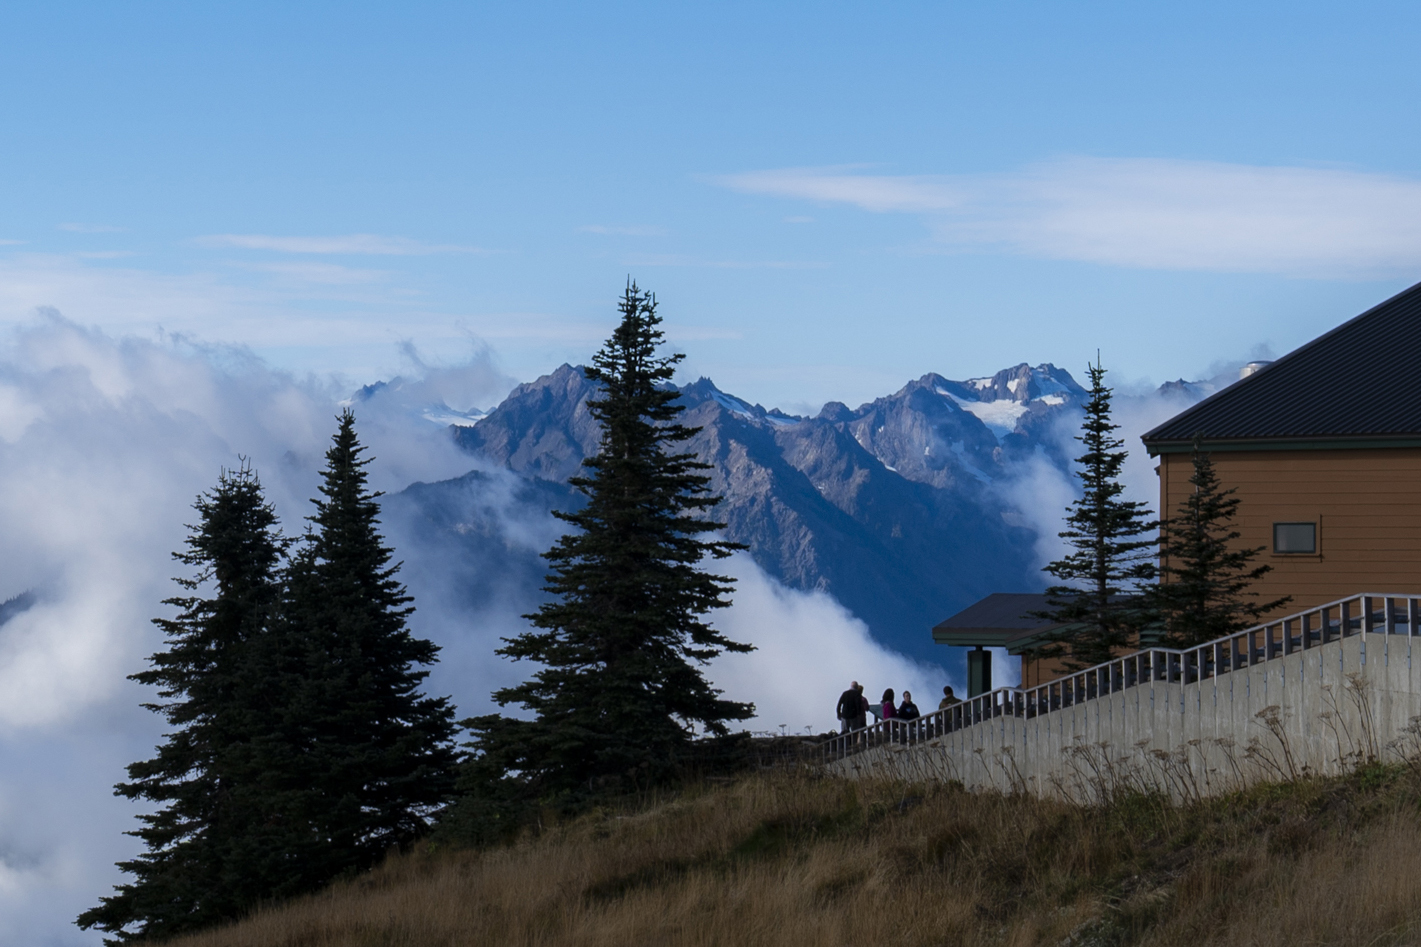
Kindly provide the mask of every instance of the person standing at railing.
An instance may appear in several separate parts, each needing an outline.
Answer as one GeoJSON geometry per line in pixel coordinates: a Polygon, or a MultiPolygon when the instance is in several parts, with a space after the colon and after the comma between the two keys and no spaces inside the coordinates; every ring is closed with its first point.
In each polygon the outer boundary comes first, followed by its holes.
{"type": "Polygon", "coordinates": [[[857,729],[862,729],[865,725],[867,702],[863,695],[863,687],[856,681],[852,681],[849,689],[844,692],[839,699],[836,710],[837,716],[841,723],[841,733],[847,733],[857,729]]]}
{"type": "MultiPolygon", "coordinates": [[[[943,698],[939,701],[938,711],[945,711],[953,706],[961,703],[960,699],[955,696],[952,686],[948,685],[943,688],[943,698]]],[[[936,733],[940,735],[946,732],[949,726],[948,715],[941,713],[936,724],[936,733]]]]}
{"type": "Polygon", "coordinates": [[[895,705],[895,691],[890,688],[884,691],[881,703],[881,718],[884,724],[884,731],[887,738],[891,740],[896,733],[896,724],[891,722],[898,716],[895,705]]]}
{"type": "Polygon", "coordinates": [[[916,704],[912,701],[910,692],[906,690],[903,693],[903,699],[897,710],[897,717],[907,722],[903,728],[905,735],[910,736],[915,732],[918,725],[914,722],[921,716],[916,704]]]}

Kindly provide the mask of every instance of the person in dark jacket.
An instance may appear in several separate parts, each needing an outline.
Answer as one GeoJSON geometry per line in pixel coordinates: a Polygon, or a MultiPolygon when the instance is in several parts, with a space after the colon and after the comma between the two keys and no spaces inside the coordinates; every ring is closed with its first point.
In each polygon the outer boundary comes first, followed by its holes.
{"type": "Polygon", "coordinates": [[[836,708],[837,716],[841,723],[841,733],[846,733],[856,729],[862,729],[865,725],[865,701],[862,694],[862,686],[856,681],[852,681],[849,689],[842,693],[836,708]]]}
{"type": "Polygon", "coordinates": [[[917,718],[921,715],[918,709],[911,699],[911,693],[905,690],[903,694],[903,699],[897,711],[897,716],[905,720],[912,720],[917,718]]]}

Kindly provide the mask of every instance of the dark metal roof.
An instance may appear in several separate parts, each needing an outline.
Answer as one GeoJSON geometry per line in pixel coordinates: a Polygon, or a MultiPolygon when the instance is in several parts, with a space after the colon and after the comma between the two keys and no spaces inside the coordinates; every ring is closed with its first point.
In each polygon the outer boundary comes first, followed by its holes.
{"type": "Polygon", "coordinates": [[[978,646],[1018,648],[1043,632],[1059,627],[1058,623],[1030,616],[1031,612],[1048,608],[1045,594],[994,593],[940,623],[932,629],[935,643],[960,646],[978,646]]]}
{"type": "Polygon", "coordinates": [[[1143,440],[1152,454],[1188,448],[1197,432],[1211,448],[1232,446],[1256,448],[1306,446],[1305,441],[1330,442],[1326,446],[1387,446],[1410,440],[1421,442],[1421,384],[1416,383],[1421,366],[1421,285],[1417,284],[1204,400],[1145,434],[1143,440]]]}

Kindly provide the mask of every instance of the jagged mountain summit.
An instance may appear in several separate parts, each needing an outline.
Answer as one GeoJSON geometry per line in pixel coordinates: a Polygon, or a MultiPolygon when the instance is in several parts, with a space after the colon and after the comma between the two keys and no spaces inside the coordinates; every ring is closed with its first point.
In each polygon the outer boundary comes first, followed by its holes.
{"type": "MultiPolygon", "coordinates": [[[[942,617],[995,590],[1037,590],[1043,582],[1032,561],[1033,532],[1021,527],[999,485],[1013,476],[1013,460],[1049,445],[1044,435],[1062,412],[1073,410],[1085,393],[1068,373],[1049,364],[1033,367],[1023,364],[985,378],[954,381],[932,373],[856,410],[831,402],[815,417],[795,416],[742,401],[703,378],[679,389],[687,408],[683,421],[702,430],[687,447],[713,466],[712,487],[726,498],[716,514],[727,522],[727,537],[747,544],[760,567],[792,588],[825,590],[867,623],[876,638],[903,652],[936,661],[945,657],[931,642],[928,628],[942,617]]],[[[477,424],[452,429],[461,448],[529,479],[564,483],[598,447],[599,431],[585,404],[596,391],[579,367],[567,366],[519,387],[477,424]]]]}
{"type": "MultiPolygon", "coordinates": [[[[964,475],[986,482],[1003,474],[1003,462],[1036,448],[1061,411],[1077,407],[1086,393],[1067,372],[1048,363],[1034,368],[1024,363],[989,377],[955,381],[931,373],[904,386],[899,392],[852,410],[840,402],[828,402],[815,418],[795,416],[747,402],[719,390],[710,379],[703,378],[679,389],[690,407],[710,403],[751,424],[773,430],[818,423],[839,427],[890,470],[912,480],[946,487],[964,475]]],[[[488,456],[518,472],[564,482],[597,447],[600,432],[585,405],[594,388],[579,369],[565,364],[552,373],[518,387],[479,423],[458,428],[453,434],[464,450],[488,456]]]]}

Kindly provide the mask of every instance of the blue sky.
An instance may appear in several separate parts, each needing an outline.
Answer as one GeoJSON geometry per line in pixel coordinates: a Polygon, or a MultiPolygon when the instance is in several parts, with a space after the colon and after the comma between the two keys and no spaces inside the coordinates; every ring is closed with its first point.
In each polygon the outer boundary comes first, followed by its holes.
{"type": "Polygon", "coordinates": [[[246,345],[276,366],[342,375],[354,385],[412,369],[402,341],[432,364],[456,364],[486,346],[508,378],[527,379],[594,350],[614,319],[613,301],[628,274],[658,293],[672,341],[689,355],[685,368],[751,400],[806,411],[832,398],[856,405],[929,370],[961,378],[1024,361],[1053,361],[1077,373],[1097,348],[1122,382],[1205,376],[1216,363],[1287,350],[1421,278],[1421,157],[1415,5],[1199,4],[342,4],[7,3],[0,12],[0,321],[22,325],[40,305],[115,334],[169,332],[246,345]]]}

